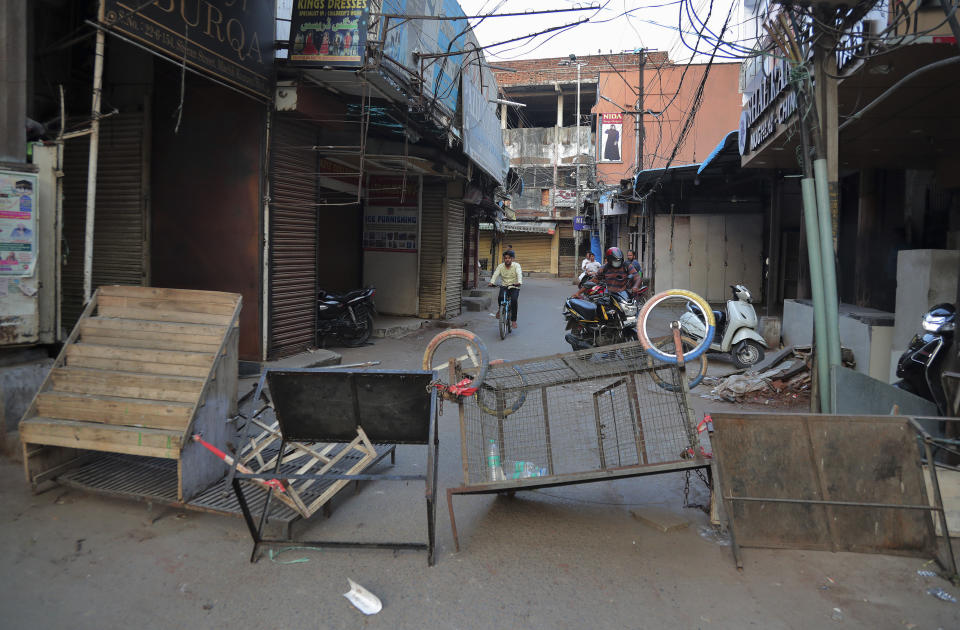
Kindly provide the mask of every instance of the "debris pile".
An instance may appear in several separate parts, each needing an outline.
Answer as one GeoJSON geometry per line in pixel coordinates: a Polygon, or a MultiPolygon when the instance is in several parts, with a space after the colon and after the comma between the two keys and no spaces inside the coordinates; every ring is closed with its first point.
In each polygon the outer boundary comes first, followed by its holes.
{"type": "MultiPolygon", "coordinates": [[[[813,354],[811,346],[786,348],[762,371],[748,371],[736,373],[722,378],[705,378],[705,382],[712,384],[713,388],[709,394],[700,394],[704,398],[739,403],[755,403],[782,406],[791,406],[809,402],[813,354]]],[[[844,366],[852,368],[856,366],[852,350],[843,347],[842,358],[844,366]]]]}

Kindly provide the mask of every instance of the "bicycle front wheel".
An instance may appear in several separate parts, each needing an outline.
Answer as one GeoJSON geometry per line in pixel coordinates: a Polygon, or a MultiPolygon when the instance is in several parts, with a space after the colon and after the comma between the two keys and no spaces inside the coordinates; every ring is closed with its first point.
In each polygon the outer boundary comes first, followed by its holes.
{"type": "Polygon", "coordinates": [[[509,308],[502,303],[501,304],[498,311],[499,317],[499,334],[502,341],[509,332],[510,323],[509,320],[509,308]]]}

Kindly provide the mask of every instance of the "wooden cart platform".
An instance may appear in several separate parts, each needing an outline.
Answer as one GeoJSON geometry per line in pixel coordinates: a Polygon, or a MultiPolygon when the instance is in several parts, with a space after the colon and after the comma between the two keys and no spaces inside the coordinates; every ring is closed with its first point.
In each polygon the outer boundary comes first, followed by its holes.
{"type": "Polygon", "coordinates": [[[125,286],[106,286],[96,290],[19,425],[27,481],[34,487],[88,460],[94,451],[166,460],[176,467],[176,500],[184,503],[224,476],[223,465],[189,437],[200,432],[206,441],[222,449],[235,438],[235,429],[227,420],[236,414],[238,320],[241,307],[241,295],[220,292],[125,286]]]}

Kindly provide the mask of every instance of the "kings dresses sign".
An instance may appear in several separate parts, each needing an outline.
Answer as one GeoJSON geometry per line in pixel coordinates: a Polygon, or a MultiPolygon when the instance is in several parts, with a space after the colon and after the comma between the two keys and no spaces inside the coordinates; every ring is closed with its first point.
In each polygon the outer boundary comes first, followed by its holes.
{"type": "Polygon", "coordinates": [[[162,56],[186,65],[199,72],[246,93],[262,98],[271,98],[271,74],[274,56],[274,2],[270,0],[157,0],[147,3],[142,0],[101,0],[99,21],[109,30],[143,45],[162,56]]]}
{"type": "Polygon", "coordinates": [[[368,15],[368,0],[294,0],[291,20],[289,64],[304,67],[358,67],[363,65],[366,42],[368,15]]]}

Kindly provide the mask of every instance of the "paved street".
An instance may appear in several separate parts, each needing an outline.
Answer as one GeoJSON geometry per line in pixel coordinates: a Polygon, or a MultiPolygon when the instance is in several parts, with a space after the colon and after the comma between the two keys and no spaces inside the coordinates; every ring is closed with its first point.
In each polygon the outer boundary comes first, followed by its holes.
{"type": "MultiPolygon", "coordinates": [[[[455,553],[443,490],[460,482],[459,430],[450,404],[441,425],[440,499],[437,518],[438,564],[429,569],[424,552],[289,550],[273,560],[265,555],[256,565],[248,562],[251,544],[241,519],[100,497],[58,487],[36,496],[27,490],[19,463],[0,462],[0,620],[3,628],[470,628],[810,628],[830,626],[857,628],[960,628],[960,605],[937,600],[924,591],[937,585],[956,595],[958,591],[943,580],[918,576],[917,569],[933,567],[923,559],[861,554],[744,549],[745,571],[737,572],[726,537],[714,534],[703,511],[681,508],[682,473],[519,493],[512,497],[468,496],[455,498],[462,548],[455,553]],[[629,510],[655,506],[689,519],[689,527],[664,534],[634,519],[629,510]],[[366,619],[343,598],[349,577],[378,595],[385,606],[378,615],[366,619]]],[[[422,485],[380,482],[342,493],[329,520],[316,516],[308,531],[327,539],[426,540],[422,485]]],[[[515,359],[566,351],[560,307],[573,288],[567,281],[529,278],[520,295],[520,329],[501,342],[495,319],[486,313],[467,313],[455,323],[481,334],[494,358],[515,359]]],[[[385,369],[419,368],[423,348],[438,329],[430,327],[401,339],[380,339],[361,349],[330,348],[343,354],[343,363],[379,359],[385,369]]],[[[396,472],[423,471],[425,460],[419,449],[399,448],[396,472]]],[[[718,404],[694,396],[697,416],[718,404]]],[[[695,480],[691,500],[705,503],[707,495],[695,480]]],[[[710,375],[731,367],[711,360],[710,375]]]]}

